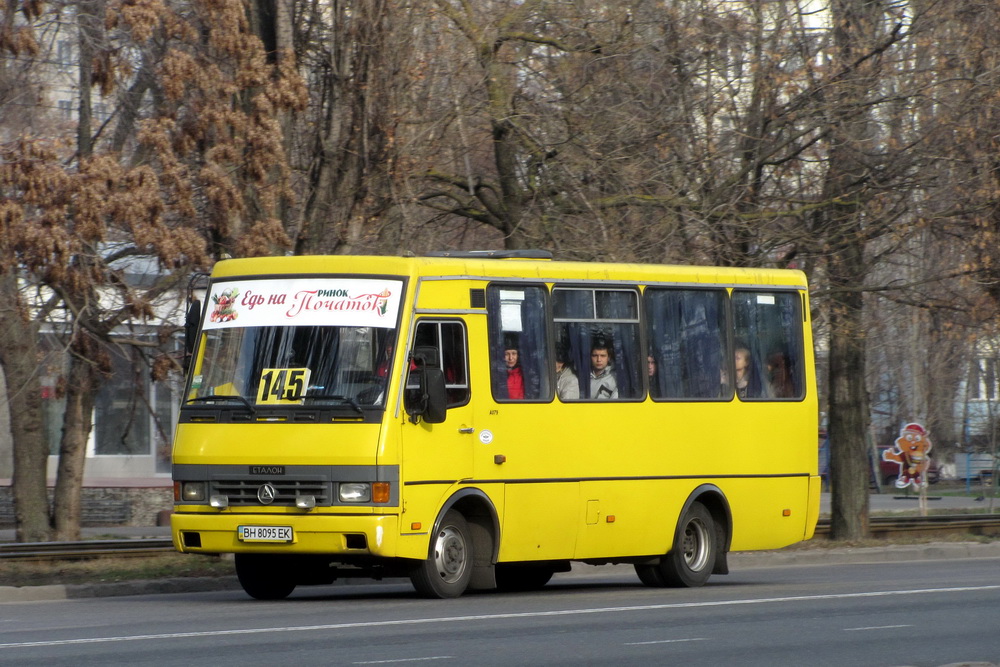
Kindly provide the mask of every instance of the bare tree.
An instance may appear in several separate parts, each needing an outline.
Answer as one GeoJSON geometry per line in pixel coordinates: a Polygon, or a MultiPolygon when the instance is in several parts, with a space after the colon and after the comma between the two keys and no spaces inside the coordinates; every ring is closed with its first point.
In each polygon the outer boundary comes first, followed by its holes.
{"type": "MultiPolygon", "coordinates": [[[[69,357],[66,402],[52,521],[58,539],[73,539],[79,535],[80,493],[95,390],[110,369],[108,347],[116,330],[127,320],[152,317],[152,300],[187,280],[187,272],[208,262],[208,252],[261,255],[288,244],[280,217],[282,202],[290,197],[289,176],[277,115],[303,106],[306,92],[291,63],[268,59],[260,37],[253,32],[242,1],[162,5],[152,12],[140,7],[114,5],[107,8],[108,22],[102,0],[87,0],[72,7],[79,26],[79,109],[76,140],[71,151],[30,136],[5,146],[0,176],[6,232],[2,258],[11,286],[23,279],[51,296],[45,308],[28,302],[23,289],[13,294],[25,333],[38,330],[38,323],[58,306],[65,317],[54,324],[66,334],[69,357]],[[91,124],[92,83],[98,84],[106,100],[132,69],[130,61],[114,59],[130,43],[143,60],[131,85],[125,85],[120,128],[102,143],[100,130],[91,124]],[[154,258],[163,276],[152,285],[137,286],[125,276],[129,256],[154,258]],[[116,152],[125,146],[134,149],[126,155],[116,152]],[[154,106],[143,98],[151,90],[154,106]]],[[[37,539],[46,521],[44,461],[48,446],[26,438],[14,458],[28,481],[16,487],[20,539],[37,539]]],[[[6,372],[11,395],[32,391],[32,377],[13,364],[6,372]]],[[[14,427],[30,435],[39,418],[37,401],[27,406],[33,412],[14,427]]],[[[8,327],[20,321],[7,316],[8,327]]]]}

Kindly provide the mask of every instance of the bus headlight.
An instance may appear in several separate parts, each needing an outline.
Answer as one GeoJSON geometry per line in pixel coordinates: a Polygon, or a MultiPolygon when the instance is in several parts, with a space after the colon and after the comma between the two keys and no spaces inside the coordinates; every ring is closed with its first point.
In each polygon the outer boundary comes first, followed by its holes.
{"type": "Polygon", "coordinates": [[[183,482],[181,489],[181,500],[185,502],[201,502],[205,500],[206,496],[206,486],[204,482],[183,482]]]}
{"type": "Polygon", "coordinates": [[[341,483],[339,486],[339,497],[341,502],[369,502],[371,499],[371,486],[367,483],[341,483]]]}

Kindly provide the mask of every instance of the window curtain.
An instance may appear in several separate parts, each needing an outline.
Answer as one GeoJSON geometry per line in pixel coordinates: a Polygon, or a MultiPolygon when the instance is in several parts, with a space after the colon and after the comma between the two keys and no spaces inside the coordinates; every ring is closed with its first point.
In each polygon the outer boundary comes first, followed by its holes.
{"type": "Polygon", "coordinates": [[[734,320],[736,335],[734,343],[734,351],[742,347],[748,349],[751,355],[750,360],[746,397],[751,399],[766,397],[766,384],[764,380],[766,371],[765,361],[766,357],[765,341],[768,328],[763,310],[757,306],[757,293],[733,292],[734,320]]]}
{"type": "Polygon", "coordinates": [[[504,361],[504,334],[502,330],[500,318],[501,306],[499,290],[496,286],[490,286],[487,291],[488,331],[489,357],[492,394],[496,399],[504,400],[509,398],[506,379],[506,365],[504,361]]]}
{"type": "MultiPolygon", "coordinates": [[[[627,323],[611,323],[610,328],[615,357],[613,370],[620,398],[635,398],[641,395],[643,388],[640,370],[645,368],[645,359],[639,360],[640,348],[637,324],[627,323]]],[[[605,292],[602,306],[607,312],[598,313],[601,318],[614,319],[637,319],[636,296],[635,292],[605,292]]]]}
{"type": "MultiPolygon", "coordinates": [[[[596,333],[591,325],[583,323],[564,323],[565,339],[561,342],[566,345],[571,368],[577,376],[581,399],[590,398],[590,381],[591,365],[590,356],[592,341],[596,333]]],[[[565,319],[577,318],[582,319],[592,319],[594,315],[593,310],[592,292],[581,290],[559,290],[554,294],[558,295],[556,316],[565,319]]]]}
{"type": "Polygon", "coordinates": [[[524,379],[526,400],[538,400],[549,396],[549,379],[550,373],[548,360],[546,290],[540,287],[521,288],[497,285],[487,289],[487,307],[489,315],[488,333],[492,391],[495,398],[508,400],[507,375],[504,353],[507,335],[516,333],[520,365],[524,379]],[[519,302],[521,331],[503,331],[501,318],[501,292],[520,292],[523,297],[519,302]]]}
{"type": "Polygon", "coordinates": [[[525,386],[525,398],[531,400],[550,397],[548,391],[550,372],[548,358],[547,329],[546,325],[547,315],[545,302],[546,290],[538,287],[528,287],[523,290],[524,298],[521,302],[521,316],[522,330],[519,343],[520,344],[519,355],[525,386]]]}
{"type": "Polygon", "coordinates": [[[725,295],[721,291],[648,289],[645,295],[651,354],[656,364],[656,375],[652,378],[651,391],[657,398],[716,398],[720,395],[721,373],[728,363],[724,357],[725,343],[725,295]]]}

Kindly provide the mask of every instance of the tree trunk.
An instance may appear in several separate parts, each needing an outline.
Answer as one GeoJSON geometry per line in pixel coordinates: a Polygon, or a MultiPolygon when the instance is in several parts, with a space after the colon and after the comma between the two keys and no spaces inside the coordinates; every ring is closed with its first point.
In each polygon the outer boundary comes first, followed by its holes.
{"type": "Polygon", "coordinates": [[[389,80],[386,73],[392,69],[390,50],[387,43],[390,25],[390,4],[379,0],[358,0],[336,17],[329,43],[329,71],[324,80],[322,104],[325,114],[315,136],[314,162],[309,172],[309,193],[296,234],[295,254],[346,253],[364,251],[368,236],[375,237],[369,222],[384,210],[389,194],[388,175],[391,165],[392,128],[389,119],[389,80]]]}
{"type": "Polygon", "coordinates": [[[44,435],[41,405],[41,389],[38,370],[38,327],[20,310],[16,276],[7,272],[0,279],[0,338],[4,343],[0,347],[0,365],[5,376],[13,447],[13,492],[15,507],[15,532],[17,542],[49,541],[49,508],[47,494],[47,474],[48,444],[44,435]]]}
{"type": "Polygon", "coordinates": [[[865,332],[862,314],[863,296],[855,281],[865,274],[864,247],[860,244],[844,244],[832,257],[830,263],[830,280],[833,291],[830,316],[829,409],[831,514],[831,538],[838,540],[858,540],[868,535],[869,483],[871,473],[865,436],[868,430],[868,404],[865,383],[865,332]]]}
{"type": "Polygon", "coordinates": [[[60,455],[55,488],[53,518],[56,541],[79,541],[82,512],[82,491],[87,443],[92,426],[92,417],[94,405],[94,396],[97,389],[96,374],[92,362],[72,353],[69,368],[63,429],[60,446],[60,455]]]}
{"type": "Polygon", "coordinates": [[[823,235],[830,250],[829,269],[830,297],[830,362],[829,413],[831,500],[831,538],[841,540],[857,540],[868,536],[869,484],[869,461],[866,440],[869,418],[865,371],[865,328],[863,316],[863,292],[869,269],[865,256],[869,227],[878,225],[877,214],[870,214],[865,207],[867,188],[876,164],[869,154],[872,137],[869,96],[876,87],[881,75],[878,57],[873,55],[883,30],[882,2],[869,0],[835,0],[830,6],[836,47],[832,67],[843,74],[828,92],[830,126],[829,139],[829,156],[823,194],[824,201],[841,200],[825,213],[823,235]]]}

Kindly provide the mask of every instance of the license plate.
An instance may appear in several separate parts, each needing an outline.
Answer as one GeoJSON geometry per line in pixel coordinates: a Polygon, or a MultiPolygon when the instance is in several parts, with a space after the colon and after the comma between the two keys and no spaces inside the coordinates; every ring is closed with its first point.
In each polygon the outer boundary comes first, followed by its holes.
{"type": "Polygon", "coordinates": [[[248,526],[238,526],[238,537],[240,541],[249,542],[291,542],[293,539],[293,531],[291,526],[248,526]]]}

